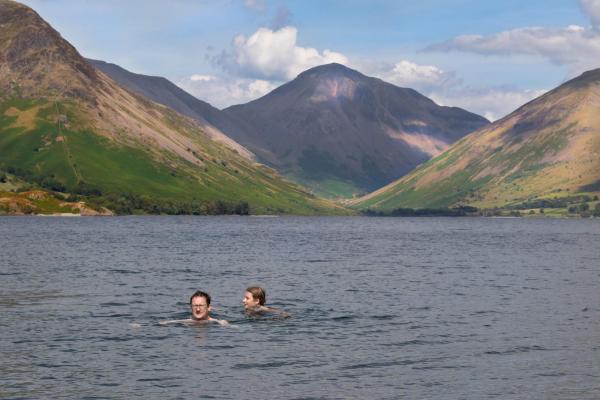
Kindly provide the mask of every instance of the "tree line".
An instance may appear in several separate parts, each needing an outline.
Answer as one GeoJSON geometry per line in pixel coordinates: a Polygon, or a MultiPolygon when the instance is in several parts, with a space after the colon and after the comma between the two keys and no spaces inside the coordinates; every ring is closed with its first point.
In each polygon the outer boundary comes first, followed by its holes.
{"type": "Polygon", "coordinates": [[[91,207],[98,210],[104,207],[119,215],[142,214],[197,215],[249,215],[251,211],[249,203],[243,200],[235,202],[220,200],[190,200],[162,199],[131,192],[104,192],[101,188],[83,181],[78,182],[73,185],[65,185],[52,174],[38,175],[26,169],[10,166],[0,169],[0,183],[7,182],[7,173],[29,183],[19,188],[19,192],[27,191],[35,189],[43,189],[56,193],[55,196],[60,200],[71,202],[83,201],[91,207]]]}

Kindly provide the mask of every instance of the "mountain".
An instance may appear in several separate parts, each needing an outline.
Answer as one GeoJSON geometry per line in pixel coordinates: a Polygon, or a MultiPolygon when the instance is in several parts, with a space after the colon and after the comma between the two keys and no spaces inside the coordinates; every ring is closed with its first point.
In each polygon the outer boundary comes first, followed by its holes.
{"type": "Polygon", "coordinates": [[[406,174],[419,164],[440,153],[465,135],[489,123],[485,118],[455,107],[442,107],[414,90],[398,87],[378,79],[369,77],[339,64],[329,64],[310,69],[261,98],[246,104],[233,106],[223,110],[226,115],[246,123],[244,131],[227,132],[232,138],[252,151],[258,158],[288,177],[311,188],[320,194],[350,196],[358,192],[374,190],[406,174]]]}
{"type": "Polygon", "coordinates": [[[121,86],[89,63],[32,9],[12,1],[0,0],[0,145],[0,170],[10,182],[27,182],[31,185],[84,196],[88,200],[120,212],[217,213],[344,213],[340,207],[316,198],[295,185],[282,179],[273,170],[249,160],[250,153],[214,127],[182,115],[121,86]]]}
{"type": "Polygon", "coordinates": [[[437,154],[463,135],[488,121],[459,109],[438,106],[413,90],[395,87],[337,64],[315,68],[300,75],[283,94],[278,94],[281,88],[255,102],[221,111],[207,103],[192,96],[164,78],[132,73],[117,65],[95,60],[88,60],[97,68],[125,87],[188,116],[212,125],[256,153],[258,160],[267,163],[292,179],[308,186],[320,194],[328,196],[347,195],[379,187],[410,170],[419,163],[437,154]],[[317,98],[339,82],[357,87],[364,100],[351,102],[345,95],[339,98],[340,105],[328,100],[325,108],[317,98]],[[303,115],[311,115],[307,118],[313,125],[296,121],[303,115]],[[285,133],[272,138],[263,135],[277,131],[285,133]],[[376,119],[366,123],[363,114],[376,119]],[[295,92],[304,92],[299,101],[295,92]],[[316,95],[310,95],[306,90],[312,90],[316,95]],[[373,103],[368,99],[379,99],[373,103]],[[261,109],[256,111],[254,103],[261,109]]]}
{"type": "Polygon", "coordinates": [[[465,137],[439,156],[422,165],[410,174],[391,184],[354,202],[354,207],[387,210],[401,207],[416,208],[433,208],[466,205],[482,208],[533,208],[582,202],[600,191],[600,68],[585,73],[526,104],[504,118],[465,137]]]}
{"type": "Polygon", "coordinates": [[[151,76],[133,73],[115,64],[105,62],[100,60],[86,59],[90,64],[110,77],[120,85],[136,92],[149,99],[161,104],[165,105],[182,114],[192,117],[207,121],[218,116],[220,110],[212,106],[208,103],[198,99],[186,92],[165,78],[156,76],[151,76]]]}
{"type": "MultiPolygon", "coordinates": [[[[244,122],[227,115],[207,102],[198,99],[163,77],[143,75],[131,72],[115,64],[98,60],[86,59],[90,64],[107,75],[122,86],[135,92],[153,101],[166,106],[182,114],[193,118],[210,125],[227,135],[234,134],[238,136],[244,136],[244,122]]],[[[254,155],[244,149],[247,157],[254,158],[254,155]]]]}

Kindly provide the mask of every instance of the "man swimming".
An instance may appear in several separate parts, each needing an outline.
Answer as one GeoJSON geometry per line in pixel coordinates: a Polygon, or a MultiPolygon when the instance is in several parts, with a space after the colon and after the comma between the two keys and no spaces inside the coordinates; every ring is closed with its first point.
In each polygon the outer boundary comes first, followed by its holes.
{"type": "Polygon", "coordinates": [[[243,303],[246,313],[252,315],[257,315],[272,314],[279,317],[287,317],[291,316],[286,312],[275,308],[265,306],[266,300],[266,292],[262,287],[253,286],[246,289],[243,300],[243,303]]]}
{"type": "Polygon", "coordinates": [[[160,324],[175,323],[189,323],[212,322],[216,322],[222,325],[228,325],[228,321],[224,320],[219,320],[211,317],[209,313],[211,310],[211,298],[209,294],[198,289],[190,298],[191,315],[191,319],[163,321],[160,324]]]}

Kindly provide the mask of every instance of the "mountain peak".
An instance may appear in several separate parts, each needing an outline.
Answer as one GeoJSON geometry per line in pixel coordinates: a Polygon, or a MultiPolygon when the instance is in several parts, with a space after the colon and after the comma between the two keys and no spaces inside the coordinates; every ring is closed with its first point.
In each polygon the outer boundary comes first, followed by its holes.
{"type": "Polygon", "coordinates": [[[331,63],[329,64],[325,64],[314,67],[307,70],[298,75],[298,78],[307,77],[325,78],[338,77],[345,77],[350,78],[355,80],[360,79],[366,78],[366,76],[361,73],[346,66],[342,64],[336,63],[331,63]]]}
{"type": "Polygon", "coordinates": [[[246,122],[246,136],[233,137],[254,152],[260,159],[278,169],[289,177],[310,187],[322,194],[342,194],[346,196],[377,188],[403,175],[420,163],[446,149],[450,144],[489,122],[483,118],[457,108],[441,107],[412,89],[401,88],[361,73],[338,63],[332,63],[311,68],[263,97],[243,105],[229,107],[224,112],[246,122]]]}
{"type": "Polygon", "coordinates": [[[29,96],[66,95],[91,101],[89,87],[98,82],[99,78],[94,68],[87,63],[72,45],[62,38],[60,34],[47,23],[32,9],[24,5],[8,0],[0,0],[0,25],[2,29],[0,33],[0,75],[3,79],[0,83],[0,89],[6,93],[18,93],[29,96]]]}
{"type": "Polygon", "coordinates": [[[31,13],[35,14],[35,12],[30,8],[22,4],[16,2],[12,0],[0,0],[0,21],[7,20],[6,16],[10,13],[31,13]]]}

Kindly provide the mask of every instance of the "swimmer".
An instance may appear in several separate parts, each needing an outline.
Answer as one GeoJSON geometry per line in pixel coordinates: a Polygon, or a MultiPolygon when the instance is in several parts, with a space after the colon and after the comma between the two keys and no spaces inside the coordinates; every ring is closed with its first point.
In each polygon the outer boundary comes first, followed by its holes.
{"type": "Polygon", "coordinates": [[[228,325],[228,321],[224,320],[219,320],[211,317],[209,313],[211,310],[211,298],[208,293],[198,290],[191,296],[190,300],[191,312],[192,314],[190,319],[180,320],[161,321],[160,324],[175,323],[188,323],[211,322],[215,322],[221,325],[228,325]]]}
{"type": "Polygon", "coordinates": [[[245,292],[243,300],[243,304],[247,314],[254,315],[273,314],[279,317],[285,318],[290,316],[287,312],[274,308],[265,306],[266,298],[266,293],[264,289],[260,287],[248,287],[245,292]]]}

